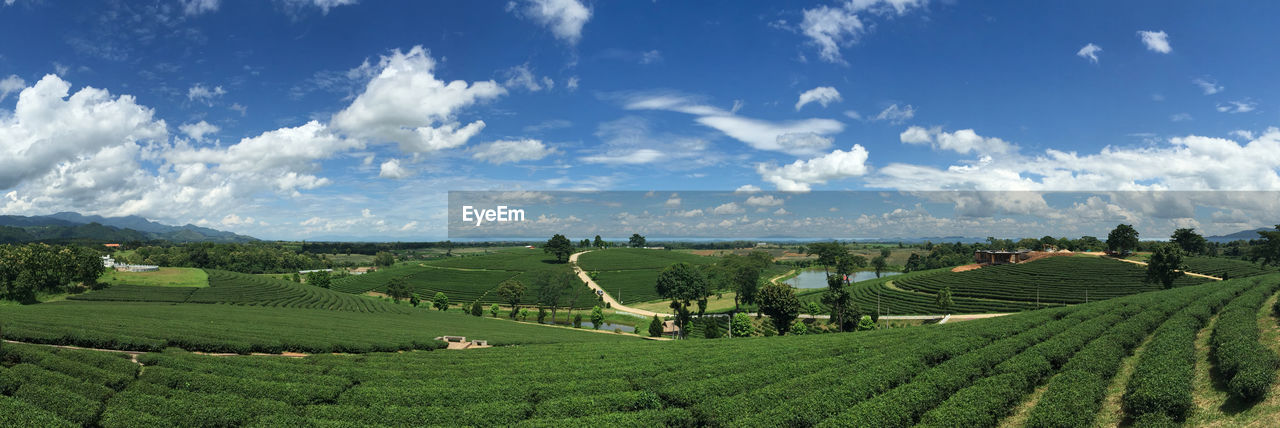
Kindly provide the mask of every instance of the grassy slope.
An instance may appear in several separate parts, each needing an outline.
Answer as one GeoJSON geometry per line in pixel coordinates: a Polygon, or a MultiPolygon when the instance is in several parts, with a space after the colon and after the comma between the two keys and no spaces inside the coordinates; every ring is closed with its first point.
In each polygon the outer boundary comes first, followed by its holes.
{"type": "Polygon", "coordinates": [[[616,249],[596,250],[579,257],[579,265],[584,270],[596,273],[596,282],[617,299],[620,295],[624,304],[654,301],[661,299],[653,288],[662,269],[676,263],[683,262],[698,265],[707,265],[717,262],[717,257],[695,255],[687,252],[622,248],[616,249]]]}
{"type": "Polygon", "coordinates": [[[203,269],[193,268],[161,267],[158,271],[150,272],[118,272],[114,270],[108,270],[99,278],[101,282],[114,285],[120,284],[140,286],[192,287],[208,287],[208,277],[203,269]]]}

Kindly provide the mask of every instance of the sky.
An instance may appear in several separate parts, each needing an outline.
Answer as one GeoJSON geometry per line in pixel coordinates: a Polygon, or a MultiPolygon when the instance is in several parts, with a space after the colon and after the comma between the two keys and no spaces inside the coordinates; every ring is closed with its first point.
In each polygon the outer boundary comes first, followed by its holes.
{"type": "MultiPolygon", "coordinates": [[[[1052,192],[1059,191],[1280,190],[1280,81],[1280,31],[1269,18],[1280,15],[1277,2],[1087,1],[1064,3],[954,0],[750,1],[621,1],[535,0],[462,2],[322,0],[223,1],[215,0],[90,1],[0,0],[0,214],[39,215],[63,211],[110,216],[137,215],[168,224],[195,224],[267,239],[435,240],[448,238],[448,191],[716,191],[748,196],[753,192],[892,191],[970,190],[1052,192]]],[[[1220,234],[1280,223],[1277,194],[1231,193],[1195,209],[1202,215],[1177,217],[1142,198],[1112,196],[1060,208],[1128,211],[1140,231],[1165,234],[1173,224],[1220,234]]],[[[1033,214],[1045,204],[989,202],[997,214],[1033,214]]],[[[936,216],[993,219],[991,210],[951,210],[936,216]]],[[[721,204],[690,199],[681,212],[701,209],[708,217],[721,204]]],[[[958,235],[985,236],[981,227],[971,226],[958,235]]],[[[749,214],[779,220],[776,210],[749,214]]]]}

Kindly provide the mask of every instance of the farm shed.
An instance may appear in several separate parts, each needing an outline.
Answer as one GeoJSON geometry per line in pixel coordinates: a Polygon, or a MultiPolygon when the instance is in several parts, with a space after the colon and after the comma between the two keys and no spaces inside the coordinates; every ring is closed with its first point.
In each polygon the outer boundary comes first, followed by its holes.
{"type": "Polygon", "coordinates": [[[1006,251],[984,250],[979,250],[974,252],[974,259],[975,263],[993,265],[1012,264],[1027,260],[1030,256],[1030,250],[1006,251]]]}

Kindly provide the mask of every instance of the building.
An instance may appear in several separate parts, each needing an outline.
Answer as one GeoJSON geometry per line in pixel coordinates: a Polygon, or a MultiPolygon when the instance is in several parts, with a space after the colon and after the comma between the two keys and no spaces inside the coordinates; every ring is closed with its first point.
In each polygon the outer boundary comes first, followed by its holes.
{"type": "Polygon", "coordinates": [[[377,269],[377,267],[358,267],[349,271],[349,274],[354,275],[361,275],[366,273],[375,272],[377,269]]]}
{"type": "Polygon", "coordinates": [[[298,271],[298,273],[303,275],[315,272],[333,272],[333,269],[316,269],[312,270],[302,270],[298,271]]]}
{"type": "Polygon", "coordinates": [[[980,264],[992,265],[1011,264],[1015,264],[1027,260],[1030,256],[1030,250],[1006,251],[984,250],[979,250],[974,252],[974,262],[980,264]]]}

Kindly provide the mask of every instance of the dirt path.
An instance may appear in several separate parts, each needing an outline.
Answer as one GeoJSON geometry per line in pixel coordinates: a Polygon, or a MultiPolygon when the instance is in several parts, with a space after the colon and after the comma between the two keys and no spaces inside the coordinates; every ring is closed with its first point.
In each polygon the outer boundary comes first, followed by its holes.
{"type": "Polygon", "coordinates": [[[137,360],[137,356],[147,352],[115,350],[110,349],[92,348],[79,347],[66,345],[55,345],[25,342],[6,339],[2,342],[29,345],[44,346],[63,349],[96,351],[113,353],[128,354],[133,363],[141,365],[137,360]]]}
{"type": "Polygon", "coordinates": [[[664,317],[672,316],[674,315],[660,313],[631,307],[623,305],[606,292],[578,265],[578,259],[580,255],[591,252],[591,250],[575,253],[570,255],[569,262],[577,276],[592,289],[602,296],[603,300],[610,305],[611,308],[619,312],[623,312],[648,318],[655,316],[664,317]]]}
{"type": "MultiPolygon", "coordinates": [[[[1186,271],[1183,271],[1186,275],[1196,277],[1220,281],[1224,280],[1218,277],[1186,271]]],[[[1135,264],[1147,267],[1148,263],[1139,261],[1112,257],[1107,257],[1109,258],[1123,262],[1135,264]]],[[[1092,252],[1088,253],[1079,253],[1084,254],[1106,257],[1103,253],[1092,252]]]]}

